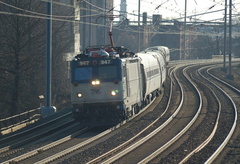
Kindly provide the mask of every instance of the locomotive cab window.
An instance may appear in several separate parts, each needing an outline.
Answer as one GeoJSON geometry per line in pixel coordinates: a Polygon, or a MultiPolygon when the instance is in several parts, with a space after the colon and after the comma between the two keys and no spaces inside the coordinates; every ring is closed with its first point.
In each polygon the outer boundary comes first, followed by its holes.
{"type": "Polygon", "coordinates": [[[106,65],[108,66],[104,66],[88,67],[81,67],[75,68],[74,76],[74,80],[77,81],[82,82],[86,82],[93,79],[94,78],[96,78],[107,81],[109,80],[118,79],[118,75],[117,66],[113,65],[106,65]]]}
{"type": "Polygon", "coordinates": [[[92,67],[82,67],[80,68],[76,68],[75,71],[75,80],[79,81],[84,80],[88,80],[92,79],[92,67]]]}
{"type": "Polygon", "coordinates": [[[97,78],[102,79],[116,79],[117,77],[117,67],[115,66],[102,66],[98,68],[98,71],[99,77],[97,78]]]}

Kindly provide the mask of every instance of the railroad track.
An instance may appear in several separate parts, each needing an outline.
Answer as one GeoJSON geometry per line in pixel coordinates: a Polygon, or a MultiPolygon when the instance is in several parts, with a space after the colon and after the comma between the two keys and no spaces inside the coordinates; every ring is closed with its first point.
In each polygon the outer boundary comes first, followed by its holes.
{"type": "MultiPolygon", "coordinates": [[[[58,140],[54,142],[52,142],[46,145],[31,151],[16,157],[4,162],[3,163],[3,164],[6,163],[44,163],[44,161],[46,161],[48,156],[52,156],[50,155],[53,154],[56,156],[57,153],[52,150],[54,147],[54,149],[58,149],[60,146],[62,150],[63,149],[64,149],[62,145],[63,144],[67,145],[69,147],[74,147],[73,144],[74,146],[76,142],[71,143],[71,142],[73,139],[82,135],[89,131],[90,128],[88,128],[86,127],[70,135],[58,140]],[[41,160],[42,159],[44,160],[41,160]]],[[[89,143],[85,142],[83,143],[87,144],[89,143]]],[[[50,161],[55,159],[53,159],[49,160],[50,161]]],[[[89,135],[88,138],[90,135],[89,133],[89,135]]],[[[67,149],[66,146],[65,148],[67,149]]]]}
{"type": "MultiPolygon", "coordinates": [[[[109,128],[103,132],[99,132],[99,131],[93,133],[93,132],[89,130],[88,129],[87,133],[85,129],[53,142],[25,153],[4,161],[3,163],[47,163],[55,160],[82,148],[84,149],[85,146],[95,142],[97,142],[104,136],[110,133],[115,130],[116,127],[112,128],[109,128]],[[80,140],[79,140],[75,138],[84,138],[80,140]]],[[[31,138],[29,139],[38,141],[40,136],[44,135],[49,133],[49,129],[46,133],[46,131],[42,134],[39,133],[35,136],[31,138]]],[[[11,154],[13,154],[8,152],[6,153],[1,155],[5,157],[11,154]]],[[[17,143],[13,144],[18,146],[22,145],[22,141],[21,144],[17,143]]],[[[12,148],[14,147],[18,147],[16,146],[9,145],[11,146],[7,146],[12,148]]],[[[78,125],[79,126],[77,122],[76,125],[74,124],[71,126],[75,126],[78,125]]],[[[59,134],[62,131],[58,131],[59,134]]],[[[121,126],[123,125],[117,125],[119,126],[117,127],[121,126]]],[[[58,126],[61,127],[61,125],[58,126]]],[[[25,140],[24,143],[26,142],[25,140]]]]}
{"type": "Polygon", "coordinates": [[[61,116],[39,125],[34,127],[6,137],[1,139],[0,142],[1,147],[0,148],[0,158],[2,163],[4,159],[6,159],[16,156],[14,155],[22,154],[20,153],[25,151],[23,150],[28,148],[26,147],[33,145],[36,141],[41,140],[52,134],[56,133],[60,133],[72,126],[74,126],[75,121],[70,117],[72,115],[69,113],[62,115],[61,116]]]}
{"type": "MultiPolygon", "coordinates": [[[[192,148],[184,147],[186,148],[181,148],[180,152],[184,152],[185,153],[180,153],[178,158],[171,158],[177,154],[171,155],[171,152],[174,146],[173,141],[177,142],[177,145],[184,143],[178,135],[176,135],[165,144],[152,154],[141,161],[135,160],[136,156],[141,156],[141,153],[147,155],[148,147],[153,147],[154,144],[156,144],[156,138],[152,144],[146,146],[142,146],[142,142],[148,142],[143,139],[137,142],[129,147],[128,146],[119,152],[118,153],[118,148],[111,150],[88,162],[89,163],[96,163],[100,162],[103,163],[120,162],[118,163],[125,162],[129,162],[129,159],[131,159],[132,163],[138,163],[156,162],[156,163],[164,161],[168,161],[169,158],[174,159],[179,162],[186,162],[182,159],[192,153],[189,153],[192,148]],[[180,138],[180,142],[179,144],[176,138],[180,138]],[[142,149],[138,149],[138,147],[143,147],[142,149]],[[166,151],[167,147],[170,149],[166,151]]],[[[200,137],[198,143],[194,144],[191,142],[190,146],[194,147],[197,145],[202,145],[198,149],[198,151],[203,150],[204,152],[204,146],[212,140],[211,136],[214,136],[214,134],[217,130],[217,126],[214,122],[214,126],[208,127],[210,130],[210,136],[203,134],[206,139],[203,143],[200,137]]],[[[205,104],[203,108],[203,112],[200,114],[200,104],[197,112],[193,117],[192,115],[192,120],[199,122],[204,121],[204,119],[201,115],[206,115],[206,110],[205,108],[210,107],[205,104]]],[[[187,133],[181,135],[184,139],[184,135],[193,135],[187,130],[192,128],[191,132],[202,123],[194,123],[194,121],[190,121],[188,125],[181,131],[180,130],[179,134],[184,131],[187,133]],[[192,124],[193,127],[188,127],[192,124]]],[[[219,108],[209,112],[214,112],[211,117],[206,117],[206,119],[213,117],[214,119],[220,118],[221,109],[219,108]]],[[[185,68],[185,75],[190,82],[191,80],[194,85],[193,81],[197,81],[191,74],[187,75],[186,70],[190,68],[185,68]]],[[[196,157],[194,161],[201,159],[202,162],[207,161],[212,161],[211,157],[207,156],[203,160],[201,156],[196,157]]],[[[202,91],[198,91],[199,96],[203,94],[205,101],[209,99],[208,96],[207,99],[202,91]]],[[[209,92],[212,92],[212,95],[216,94],[211,88],[204,94],[209,94],[209,92]]],[[[216,102],[218,102],[217,97],[213,100],[215,101],[215,106],[218,106],[216,102]]],[[[188,142],[188,139],[185,138],[185,142],[188,142]]],[[[125,144],[126,145],[130,144],[127,141],[125,144]]],[[[208,103],[212,103],[210,99],[208,103]]],[[[157,138],[161,138],[162,134],[157,138]]],[[[120,146],[120,147],[124,147],[124,144],[120,146]]],[[[175,162],[170,160],[173,164],[175,162]]],[[[176,151],[180,151],[177,148],[176,151]]],[[[196,88],[200,86],[195,86],[196,88]]],[[[188,95],[189,93],[187,88],[188,95]]],[[[214,154],[214,151],[211,152],[214,154]]],[[[188,157],[186,161],[189,159],[188,157]]],[[[149,136],[145,137],[148,138],[149,136]]],[[[201,86],[206,87],[207,86],[201,86]]]]}
{"type": "MultiPolygon", "coordinates": [[[[46,122],[41,124],[25,130],[23,131],[17,132],[13,134],[7,135],[7,136],[0,139],[0,143],[1,147],[4,145],[9,145],[9,143],[10,141],[14,143],[17,142],[14,140],[21,140],[23,138],[27,138],[25,137],[29,134],[31,134],[40,129],[42,129],[46,127],[59,121],[60,120],[67,118],[71,116],[71,113],[69,112],[67,113],[62,115],[58,117],[46,122]]],[[[1,150],[0,152],[2,152],[1,150]]]]}
{"type": "Polygon", "coordinates": [[[192,75],[192,77],[196,83],[201,82],[202,87],[202,92],[208,95],[206,104],[208,104],[207,108],[210,112],[207,112],[206,118],[202,122],[203,125],[196,129],[202,133],[193,132],[193,137],[188,139],[188,141],[183,144],[177,149],[169,156],[162,161],[167,162],[172,162],[174,159],[178,163],[193,163],[197,161],[201,163],[212,163],[213,161],[217,163],[222,162],[222,157],[219,158],[219,154],[223,152],[226,145],[229,141],[232,136],[236,126],[237,116],[237,111],[236,106],[233,100],[229,94],[233,96],[233,97],[238,96],[233,94],[233,90],[231,94],[229,90],[229,84],[227,87],[220,81],[216,82],[216,78],[210,80],[209,73],[204,73],[205,68],[199,68],[198,72],[200,76],[196,75],[192,75]],[[213,101],[216,101],[218,105],[212,105],[216,103],[213,101]],[[207,82],[203,82],[204,78],[207,82]],[[209,121],[214,119],[214,122],[209,121]],[[213,95],[210,98],[209,95],[213,95]],[[177,153],[179,152],[185,152],[183,153],[177,153]],[[180,158],[176,157],[180,156],[180,158]],[[216,162],[216,158],[218,161],[216,162]]]}
{"type": "MultiPolygon", "coordinates": [[[[183,122],[185,128],[181,130],[177,129],[173,130],[176,132],[173,132],[172,128],[171,131],[172,139],[161,142],[156,143],[156,142],[159,137],[160,139],[163,134],[169,133],[169,130],[164,130],[165,128],[169,126],[173,127],[176,122],[175,123],[177,117],[183,117],[184,113],[181,109],[183,108],[186,94],[183,92],[185,92],[178,78],[176,82],[179,84],[181,95],[180,93],[181,97],[180,102],[175,110],[175,111],[164,123],[149,134],[144,137],[136,142],[130,145],[129,141],[110,151],[104,154],[97,158],[92,160],[87,163],[108,163],[117,162],[122,163],[129,162],[129,159],[131,159],[131,163],[137,163],[139,162],[146,163],[147,158],[142,161],[139,161],[139,157],[141,160],[141,153],[138,152],[143,152],[143,154],[147,154],[145,150],[149,149],[149,145],[151,145],[151,148],[155,147],[151,144],[153,143],[157,144],[162,145],[160,149],[156,150],[159,153],[163,152],[166,149],[182,136],[187,130],[191,125],[197,115],[198,115],[200,107],[196,108],[195,112],[196,112],[195,117],[189,121],[184,120],[183,122]],[[118,148],[122,150],[119,152],[118,148]],[[123,150],[122,147],[126,147],[123,150]],[[106,161],[105,158],[109,158],[106,161]],[[110,158],[107,156],[111,156],[110,158]],[[171,124],[173,125],[168,125],[171,124]],[[177,132],[180,131],[179,133],[177,132]],[[119,153],[114,153],[117,152],[119,153]]],[[[143,130],[145,130],[150,127],[158,121],[164,115],[162,115],[146,128],[143,130]]],[[[200,97],[197,97],[196,101],[197,101],[201,102],[200,97]]],[[[169,99],[169,104],[171,100],[172,101],[173,101],[171,96],[169,99]]],[[[169,110],[169,105],[167,106],[165,110],[169,110]]],[[[130,140],[135,140],[136,135],[130,140]]],[[[188,90],[188,92],[188,96],[192,96],[188,90]]],[[[200,105],[201,107],[201,103],[197,103],[200,105]]],[[[193,95],[196,95],[195,92],[193,95]]]]}
{"type": "Polygon", "coordinates": [[[13,162],[26,163],[46,163],[50,162],[55,163],[67,162],[78,163],[109,163],[113,162],[126,163],[157,163],[161,162],[166,163],[190,163],[197,161],[203,163],[222,162],[223,157],[219,158],[219,154],[226,154],[228,147],[226,147],[235,131],[237,118],[236,104],[233,103],[239,99],[239,93],[234,88],[227,84],[219,81],[220,80],[210,74],[210,66],[205,67],[198,64],[185,65],[183,64],[176,67],[169,68],[169,81],[165,88],[165,96],[156,100],[142,116],[140,115],[126,124],[117,129],[111,128],[103,132],[97,132],[91,136],[90,134],[84,132],[84,135],[89,135],[83,140],[72,141],[73,138],[81,138],[82,133],[69,135],[62,144],[50,143],[56,146],[48,146],[54,149],[39,147],[31,152],[41,156],[27,157],[5,161],[7,163],[13,162]],[[58,148],[58,145],[63,145],[65,144],[70,145],[68,148],[58,148]],[[54,151],[51,155],[47,150],[54,151]],[[72,146],[67,142],[73,142],[72,146]],[[49,154],[43,156],[40,154],[49,154]],[[60,149],[59,150],[55,152],[55,149],[60,149]],[[25,160],[28,157],[29,161],[25,160]]]}
{"type": "MultiPolygon", "coordinates": [[[[207,81],[209,81],[215,86],[225,95],[228,100],[229,98],[230,103],[232,107],[229,106],[229,105],[225,108],[228,110],[222,110],[221,116],[220,114],[219,116],[219,120],[220,122],[222,118],[222,125],[224,125],[224,131],[217,134],[216,135],[221,136],[223,136],[224,140],[221,141],[218,147],[211,156],[206,162],[206,163],[210,163],[217,159],[218,155],[223,152],[226,146],[229,142],[235,131],[237,123],[238,115],[237,105],[239,108],[239,103],[236,103],[240,101],[239,95],[240,97],[240,90],[220,79],[210,73],[209,70],[213,69],[215,67],[210,67],[212,68],[208,68],[206,72],[208,76],[210,76],[211,81],[209,80],[207,81]],[[223,114],[227,112],[229,112],[231,117],[226,119],[226,115],[223,114]],[[230,124],[227,129],[226,126],[227,124],[230,124]]],[[[207,79],[207,76],[206,76],[202,74],[201,75],[203,78],[207,79]]],[[[223,129],[222,127],[220,123],[217,124],[220,124],[218,127],[219,129],[223,129]]],[[[217,133],[217,129],[216,132],[217,133]]]]}
{"type": "MultiPolygon", "coordinates": [[[[229,79],[219,80],[221,79],[223,75],[215,72],[220,69],[219,67],[211,68],[208,69],[208,74],[218,81],[220,80],[223,84],[222,88],[227,85],[229,89],[226,90],[227,94],[231,97],[234,102],[235,103],[238,110],[237,112],[239,113],[240,106],[239,99],[240,101],[239,80],[237,80],[239,76],[239,75],[239,66],[238,62],[233,69],[235,73],[235,80],[227,80],[229,79]],[[234,91],[233,95],[232,92],[232,91],[234,91]],[[230,92],[229,90],[230,88],[230,92]]],[[[217,158],[216,162],[219,162],[220,160],[217,159],[221,159],[222,164],[223,163],[239,163],[240,156],[238,152],[239,152],[239,147],[240,141],[239,143],[240,134],[239,119],[235,118],[237,119],[237,124],[235,130],[235,131],[230,139],[230,140],[226,146],[225,146],[220,155],[220,158],[217,158]]]]}
{"type": "MultiPolygon", "coordinates": [[[[37,162],[35,161],[36,164],[49,163],[49,162],[58,163],[58,161],[61,161],[61,157],[66,158],[66,156],[72,155],[77,153],[85,151],[89,146],[92,147],[93,147],[98,144],[102,141],[103,141],[107,138],[109,138],[109,136],[114,135],[115,130],[121,126],[124,126],[121,124],[120,126],[120,124],[115,127],[107,128],[109,129],[105,130],[102,132],[97,133],[93,135],[91,134],[84,134],[85,136],[87,135],[86,139],[85,139],[81,141],[75,142],[75,145],[68,148],[61,148],[61,150],[51,155],[47,153],[44,154],[48,154],[48,155],[43,158],[42,159],[38,157],[34,157],[35,159],[37,158],[38,160],[37,162]],[[106,137],[105,139],[103,138],[106,137]]],[[[160,100],[159,98],[156,103],[155,101],[155,104],[158,104],[160,100]]],[[[29,161],[21,161],[24,163],[29,163],[29,161]]],[[[68,143],[64,143],[65,145],[69,145],[68,143]]],[[[92,133],[90,130],[89,133],[92,133]]],[[[30,161],[31,163],[34,161],[30,161]]],[[[145,107],[148,108],[149,106],[145,107]]],[[[154,107],[154,102],[153,105],[154,107]]],[[[73,138],[72,136],[71,138],[73,138]]],[[[56,149],[58,149],[57,147],[56,149]]],[[[52,149],[51,151],[53,151],[52,149]]]]}
{"type": "MultiPolygon", "coordinates": [[[[145,128],[137,134],[127,141],[117,147],[106,153],[88,162],[88,164],[93,163],[111,163],[125,156],[130,152],[132,151],[145,142],[150,138],[160,131],[171,121],[173,117],[170,117],[162,126],[158,128],[147,136],[139,140],[138,137],[148,130],[165,115],[170,105],[170,101],[172,97],[172,95],[173,83],[171,82],[170,90],[170,94],[167,105],[163,113],[155,120],[145,128]],[[133,143],[133,142],[138,139],[138,140],[138,142],[133,143]],[[105,159],[109,157],[109,156],[113,156],[106,160],[105,159]],[[132,146],[129,146],[130,145],[132,146]],[[116,153],[117,152],[119,153],[116,153]]],[[[177,114],[179,111],[180,110],[176,110],[176,111],[172,116],[177,114]]],[[[181,98],[179,105],[180,107],[182,104],[182,100],[181,98]]]]}

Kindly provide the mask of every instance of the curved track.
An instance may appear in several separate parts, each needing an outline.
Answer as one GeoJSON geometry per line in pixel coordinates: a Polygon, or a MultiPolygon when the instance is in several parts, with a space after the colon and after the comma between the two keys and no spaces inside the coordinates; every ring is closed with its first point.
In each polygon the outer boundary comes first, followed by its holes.
{"type": "MultiPolygon", "coordinates": [[[[197,94],[196,94],[194,90],[191,94],[190,92],[190,88],[188,91],[184,91],[184,90],[178,79],[177,80],[178,85],[179,83],[181,94],[180,93],[181,100],[178,106],[173,114],[169,116],[167,120],[149,134],[135,142],[135,143],[126,142],[113,150],[110,151],[91,161],[88,163],[96,163],[100,162],[104,163],[121,162],[119,163],[130,162],[127,160],[131,159],[131,163],[135,163],[139,162],[139,159],[136,159],[140,156],[141,156],[139,152],[143,152],[144,150],[144,154],[146,154],[145,147],[149,147],[149,143],[150,144],[155,140],[161,136],[165,133],[167,131],[162,129],[166,128],[171,127],[174,127],[178,119],[175,118],[182,118],[182,122],[183,129],[175,129],[175,133],[172,137],[172,139],[159,143],[159,144],[163,145],[147,158],[140,162],[144,163],[148,162],[152,159],[153,159],[157,153],[157,155],[162,152],[170,146],[177,140],[186,132],[196,119],[201,109],[201,98],[199,93],[197,94]],[[191,96],[193,95],[198,95],[195,100],[199,105],[195,112],[194,116],[190,116],[190,119],[188,118],[189,116],[183,114],[186,113],[182,110],[184,104],[184,100],[186,101],[185,95],[186,97],[191,96]],[[126,147],[119,152],[120,147],[126,147]],[[103,159],[108,158],[107,161],[103,159]],[[138,156],[137,158],[136,155],[137,152],[138,156]],[[101,161],[104,160],[104,162],[101,161]],[[177,132],[180,131],[179,133],[177,132]],[[113,156],[111,155],[114,154],[113,156]],[[108,157],[111,156],[110,158],[108,157]],[[134,158],[132,157],[135,156],[134,158]]],[[[145,130],[150,127],[158,121],[163,115],[162,115],[146,128],[143,130],[145,130]]],[[[169,99],[169,103],[170,105],[170,100],[172,101],[176,100],[171,97],[169,99]]],[[[169,104],[165,110],[169,110],[169,104]]],[[[132,139],[131,140],[135,139],[135,135],[132,139]]],[[[169,132],[173,134],[173,131],[169,132]]],[[[185,105],[187,104],[185,101],[185,105]]],[[[187,109],[186,106],[185,109],[187,109]]]]}
{"type": "MultiPolygon", "coordinates": [[[[52,154],[44,152],[46,150],[54,151],[45,147],[37,148],[31,152],[38,154],[44,153],[49,154],[44,157],[33,157],[32,161],[19,160],[23,163],[45,163],[49,162],[58,163],[64,162],[77,163],[177,163],[193,163],[198,160],[201,163],[217,163],[222,162],[229,149],[226,145],[232,142],[232,139],[237,126],[237,107],[239,107],[239,98],[240,91],[229,84],[220,80],[211,74],[212,70],[219,65],[212,63],[207,63],[195,64],[194,62],[189,64],[180,64],[169,68],[169,76],[168,81],[165,85],[164,96],[157,98],[148,109],[124,125],[120,125],[120,128],[111,128],[104,132],[84,133],[86,139],[74,141],[74,138],[82,138],[80,134],[75,134],[59,140],[48,144],[56,144],[62,140],[64,144],[70,145],[68,148],[59,148],[55,146],[54,150],[61,149],[52,154]],[[73,146],[67,143],[71,140],[73,146]]],[[[18,159],[5,161],[7,164],[18,159]]]]}

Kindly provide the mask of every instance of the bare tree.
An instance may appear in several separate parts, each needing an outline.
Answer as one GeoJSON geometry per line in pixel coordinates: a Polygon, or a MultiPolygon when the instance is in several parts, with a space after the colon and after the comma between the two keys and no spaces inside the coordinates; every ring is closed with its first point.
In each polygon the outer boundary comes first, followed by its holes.
{"type": "MultiPolygon", "coordinates": [[[[44,32],[41,28],[35,29],[42,23],[40,19],[29,18],[24,10],[30,10],[34,2],[30,0],[23,1],[17,0],[12,0],[8,1],[6,0],[1,3],[1,7],[5,13],[0,15],[1,28],[0,33],[0,38],[2,47],[0,53],[0,69],[1,73],[0,77],[1,81],[0,80],[1,86],[0,91],[2,95],[0,101],[4,105],[5,109],[8,109],[11,115],[17,113],[19,106],[21,93],[26,89],[23,84],[25,80],[26,75],[26,71],[33,68],[35,65],[34,61],[39,58],[39,54],[41,54],[41,42],[42,36],[44,32]],[[24,16],[19,16],[21,14],[24,16]],[[37,47],[36,42],[38,45],[37,47]]],[[[41,7],[38,3],[38,9],[41,9],[41,7]]]]}
{"type": "MultiPolygon", "coordinates": [[[[5,116],[3,111],[2,117],[15,114],[31,108],[36,108],[38,105],[38,95],[45,94],[45,44],[46,40],[45,19],[45,2],[37,0],[3,0],[0,4],[2,11],[0,15],[0,93],[0,108],[5,110],[5,116]]],[[[53,86],[53,90],[59,94],[64,95],[63,91],[67,94],[66,86],[68,82],[66,74],[67,69],[66,67],[66,63],[63,58],[65,52],[69,52],[72,48],[72,30],[70,21],[72,17],[59,21],[53,21],[53,59],[54,63],[53,68],[54,75],[53,86]]],[[[60,14],[67,17],[73,13],[71,8],[62,7],[53,14],[60,14]]]]}

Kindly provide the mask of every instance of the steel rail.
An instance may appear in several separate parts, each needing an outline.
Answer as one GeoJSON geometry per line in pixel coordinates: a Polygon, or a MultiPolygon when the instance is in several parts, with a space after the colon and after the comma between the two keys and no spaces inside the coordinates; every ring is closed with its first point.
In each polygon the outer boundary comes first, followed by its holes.
{"type": "MultiPolygon", "coordinates": [[[[39,164],[51,162],[55,160],[56,159],[61,158],[61,157],[74,151],[83,147],[84,146],[89,144],[99,139],[113,131],[115,129],[121,126],[127,122],[128,121],[124,121],[123,123],[117,125],[116,128],[111,128],[85,141],[74,146],[67,149],[56,154],[41,160],[42,161],[40,161],[35,164],[39,164]]],[[[155,101],[153,101],[144,108],[146,109],[155,101]]],[[[138,113],[138,114],[133,117],[134,118],[144,111],[143,109],[142,111],[138,113]]],[[[170,102],[169,102],[167,106],[171,105],[170,104],[170,102]]],[[[166,111],[165,109],[164,113],[165,115],[166,111]]]]}
{"type": "Polygon", "coordinates": [[[56,127],[46,130],[44,132],[33,136],[20,141],[11,145],[4,147],[0,149],[0,153],[3,153],[10,150],[14,148],[16,148],[20,146],[28,143],[40,137],[55,131],[69,125],[74,124],[72,123],[76,121],[73,120],[71,120],[67,122],[61,124],[56,127]]]}
{"type": "MultiPolygon", "coordinates": [[[[181,94],[181,100],[179,106],[170,118],[166,121],[158,128],[156,129],[151,133],[137,142],[132,145],[119,153],[114,156],[103,162],[101,163],[110,163],[115,161],[122,157],[128,153],[135,149],[148,140],[160,131],[166,126],[173,120],[180,110],[183,103],[184,96],[182,87],[181,86],[181,85],[180,86],[181,94]]],[[[93,163],[93,161],[91,161],[88,163],[93,163]]],[[[178,84],[180,84],[180,83],[178,81],[178,84]]],[[[170,102],[170,99],[169,100],[170,102]]]]}
{"type": "MultiPolygon", "coordinates": [[[[216,133],[218,126],[219,121],[221,112],[221,103],[215,92],[208,86],[204,84],[202,85],[204,85],[212,92],[214,96],[218,103],[218,113],[217,118],[215,122],[215,125],[211,133],[207,139],[202,142],[202,144],[201,144],[191,152],[183,159],[178,163],[181,164],[182,164],[186,162],[196,153],[197,153],[201,150],[206,146],[209,144],[209,143],[213,138],[216,133]]],[[[203,67],[198,70],[198,74],[202,77],[207,80],[206,77],[204,77],[200,71],[205,68],[210,66],[205,66],[207,67],[203,67]]]]}
{"type": "MultiPolygon", "coordinates": [[[[126,123],[126,120],[125,122],[117,125],[116,128],[111,128],[91,138],[85,141],[74,146],[60,152],[44,159],[38,162],[34,164],[37,164],[48,163],[53,161],[57,159],[62,157],[63,156],[81,148],[93,142],[94,142],[99,139],[112,132],[112,131],[126,123]]],[[[145,107],[146,108],[147,108],[152,104],[150,104],[145,107]]],[[[137,116],[136,114],[135,118],[137,116]]]]}
{"type": "Polygon", "coordinates": [[[85,132],[90,129],[87,127],[84,128],[79,131],[65,137],[49,144],[36,149],[24,154],[17,157],[11,159],[2,163],[3,164],[7,164],[16,163],[21,161],[25,159],[33,156],[43,152],[49,149],[59,145],[70,140],[75,137],[85,132]]]}
{"type": "Polygon", "coordinates": [[[74,146],[60,152],[51,156],[41,160],[35,163],[35,164],[39,164],[48,163],[54,161],[54,160],[59,158],[63,156],[79,149],[82,147],[87,145],[95,141],[108,134],[112,132],[112,129],[109,129],[89,139],[74,146]]]}
{"type": "MultiPolygon", "coordinates": [[[[213,82],[213,84],[221,90],[229,99],[231,101],[234,108],[234,112],[235,116],[233,124],[231,129],[229,133],[225,139],[222,143],[218,148],[205,163],[208,164],[208,163],[212,163],[222,151],[230,140],[230,139],[232,136],[235,130],[237,123],[237,118],[238,120],[237,115],[238,113],[237,108],[232,98],[221,88],[215,84],[213,82]]],[[[228,84],[215,76],[209,73],[209,70],[214,68],[209,68],[207,71],[208,74],[216,80],[230,87],[230,85],[232,90],[233,89],[237,91],[240,91],[234,87],[229,84],[228,84]]]]}
{"type": "Polygon", "coordinates": [[[192,66],[187,66],[189,67],[184,68],[184,75],[186,78],[191,84],[195,89],[197,92],[199,100],[199,106],[197,112],[193,118],[187,125],[184,129],[183,129],[174,137],[161,147],[147,157],[141,161],[140,160],[139,164],[143,164],[148,163],[150,162],[165,150],[181,137],[194,123],[197,119],[201,111],[202,107],[202,97],[199,90],[198,90],[196,86],[190,79],[186,73],[186,69],[187,69],[192,66]]]}
{"type": "Polygon", "coordinates": [[[71,115],[71,112],[67,113],[63,115],[61,115],[61,116],[54,119],[52,119],[52,120],[42,124],[29,129],[23,131],[9,136],[4,138],[0,139],[0,144],[3,143],[7,142],[7,140],[11,140],[15,138],[20,138],[18,137],[23,136],[27,133],[31,133],[29,132],[34,131],[48,125],[53,123],[65,117],[69,117],[67,116],[71,115]]]}
{"type": "MultiPolygon", "coordinates": [[[[88,164],[93,163],[97,163],[110,154],[112,154],[112,153],[117,151],[128,145],[139,136],[155,124],[167,111],[169,107],[171,100],[170,102],[172,95],[173,81],[171,77],[170,75],[171,82],[170,85],[170,94],[168,102],[166,108],[162,114],[155,120],[149,125],[140,132],[130,139],[117,147],[96,158],[86,163],[88,164]]],[[[172,69],[171,74],[169,71],[169,75],[172,74],[173,70],[172,69]]],[[[167,124],[167,120],[164,124],[167,124]]],[[[105,162],[107,162],[106,160],[105,162]]]]}

